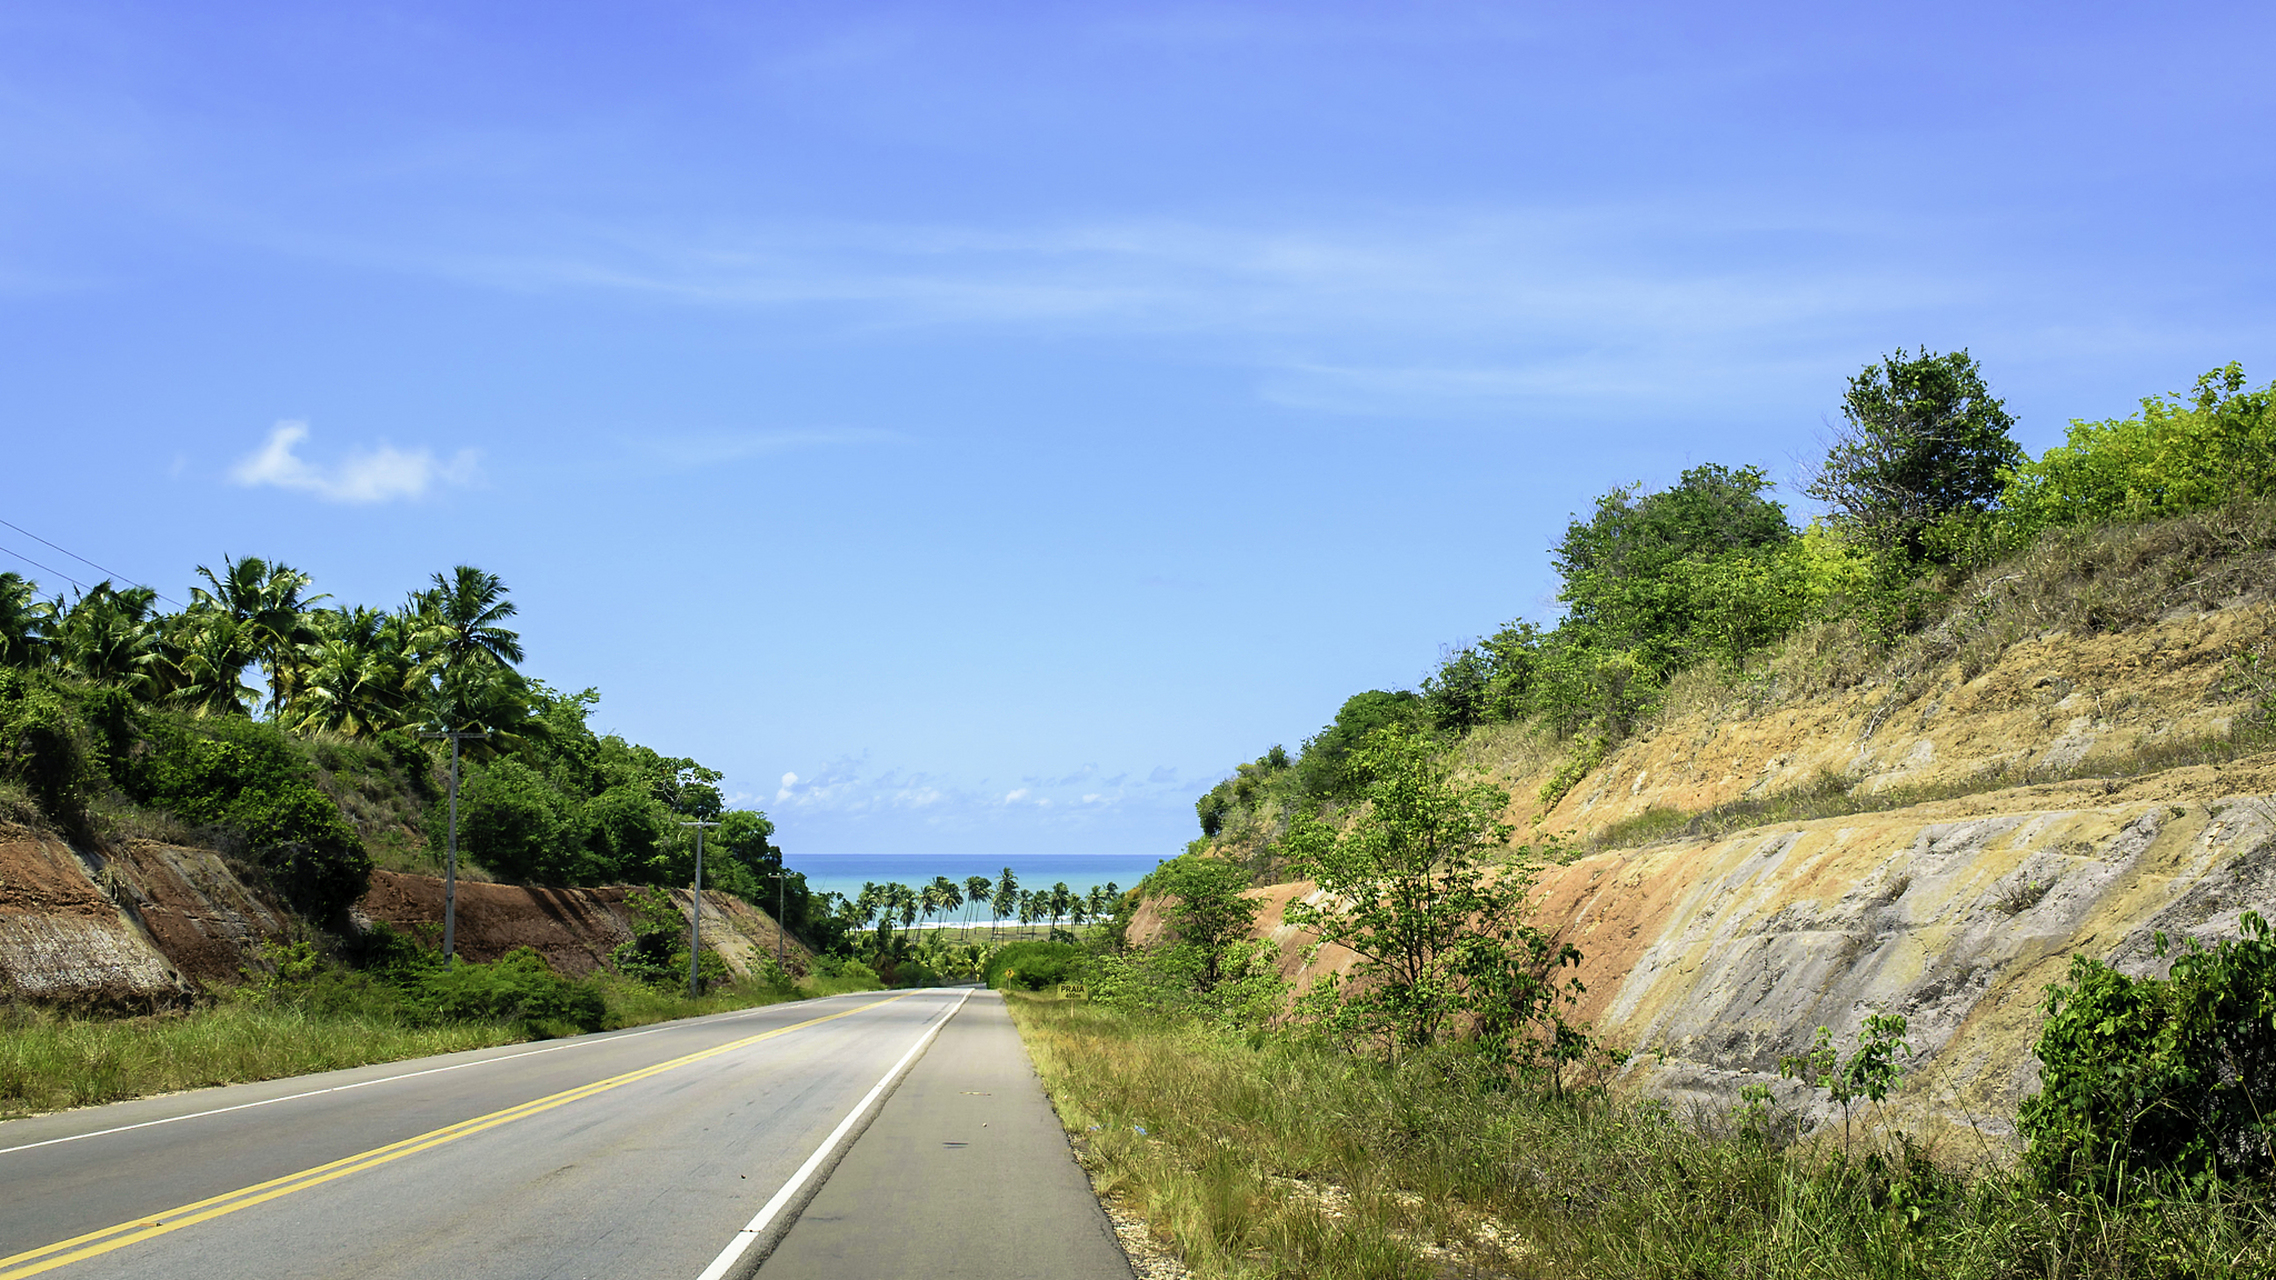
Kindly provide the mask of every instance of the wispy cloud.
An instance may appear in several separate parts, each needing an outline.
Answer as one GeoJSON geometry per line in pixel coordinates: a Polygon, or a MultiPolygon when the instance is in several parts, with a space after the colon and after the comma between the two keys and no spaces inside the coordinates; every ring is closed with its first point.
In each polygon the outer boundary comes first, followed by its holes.
{"type": "MultiPolygon", "coordinates": [[[[1508,412],[1512,405],[1695,398],[1707,383],[1761,376],[1765,363],[1812,361],[1900,318],[1997,297],[2016,286],[1994,262],[1955,262],[1943,273],[1919,269],[1920,243],[1968,229],[1871,211],[1803,210],[1704,200],[1527,208],[1349,211],[1310,222],[1251,223],[1157,219],[997,228],[935,224],[844,223],[710,228],[555,226],[539,250],[459,251],[427,257],[413,268],[509,289],[627,292],[715,308],[801,311],[845,331],[944,326],[1008,328],[1198,342],[1206,360],[1254,370],[1262,398],[1293,406],[1363,414],[1508,412]]],[[[697,459],[721,448],[740,456],[851,439],[842,432],[784,432],[669,445],[697,459]]]]}
{"type": "Polygon", "coordinates": [[[372,449],[353,451],[336,464],[325,466],[305,460],[296,451],[310,434],[306,422],[281,421],[273,428],[263,446],[234,465],[229,474],[232,482],[245,487],[273,487],[312,494],[329,502],[368,504],[421,498],[437,485],[466,486],[479,478],[478,455],[474,450],[462,450],[444,462],[424,448],[405,452],[383,441],[372,449]]]}
{"type": "Polygon", "coordinates": [[[911,438],[896,431],[862,428],[817,428],[685,435],[653,434],[640,437],[633,446],[676,470],[726,465],[804,449],[899,444],[911,438]]]}

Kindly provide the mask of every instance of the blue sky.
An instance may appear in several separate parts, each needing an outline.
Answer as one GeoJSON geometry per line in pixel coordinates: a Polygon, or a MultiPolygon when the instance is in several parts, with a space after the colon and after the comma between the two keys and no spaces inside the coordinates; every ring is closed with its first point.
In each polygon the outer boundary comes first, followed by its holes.
{"type": "MultiPolygon", "coordinates": [[[[10,478],[0,517],[179,598],[197,565],[245,553],[286,558],[342,599],[386,603],[457,561],[500,572],[516,593],[534,675],[603,692],[598,724],[727,770],[731,792],[777,817],[790,853],[1173,852],[1192,833],[1192,798],[1236,761],[1314,732],[1351,691],[1415,684],[1444,643],[1554,610],[1544,549],[1597,492],[1711,460],[1792,473],[1814,450],[1848,373],[1899,344],[1974,351],[2033,449],[2233,358],[2259,383],[2276,374],[2270,226],[2273,9],[2263,5],[1559,6],[1431,4],[73,4],[0,4],[0,424],[10,478]]],[[[0,547],[93,576],[5,529],[0,547]]]]}

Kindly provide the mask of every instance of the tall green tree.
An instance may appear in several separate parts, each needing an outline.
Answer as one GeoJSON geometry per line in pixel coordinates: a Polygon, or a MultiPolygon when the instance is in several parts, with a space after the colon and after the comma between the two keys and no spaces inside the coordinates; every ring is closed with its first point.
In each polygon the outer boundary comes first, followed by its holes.
{"type": "Polygon", "coordinates": [[[55,601],[55,621],[46,643],[53,662],[64,673],[93,683],[114,685],[146,701],[155,698],[163,670],[162,630],[154,611],[155,591],[145,587],[115,588],[107,580],[85,591],[67,607],[55,601]]]}
{"type": "MultiPolygon", "coordinates": [[[[1499,1050],[1514,1051],[1526,1030],[1555,1006],[1554,969],[1579,960],[1579,953],[1525,924],[1521,907],[1530,876],[1499,861],[1514,829],[1501,819],[1510,796],[1488,783],[1462,784],[1433,738],[1402,726],[1391,726],[1372,736],[1353,752],[1367,780],[1359,813],[1340,831],[1312,816],[1300,817],[1287,838],[1293,869],[1323,890],[1319,897],[1290,904],[1287,921],[1358,953],[1357,983],[1345,996],[1343,1015],[1396,1051],[1430,1044],[1463,1026],[1499,1050]]],[[[1560,1033],[1549,1037],[1548,1051],[1561,1052],[1571,1041],[1560,1033]]]]}
{"type": "Polygon", "coordinates": [[[1222,976],[1222,957],[1227,947],[1245,937],[1256,916],[1259,905],[1245,894],[1250,885],[1248,873],[1235,864],[1202,853],[1188,853],[1162,864],[1147,876],[1144,887],[1160,897],[1166,920],[1177,944],[1191,946],[1198,958],[1196,985],[1205,992],[1214,987],[1222,976]]]}
{"type": "Polygon", "coordinates": [[[0,572],[0,665],[21,668],[33,666],[38,661],[40,633],[46,616],[38,600],[35,585],[14,572],[0,572]]]}
{"type": "Polygon", "coordinates": [[[525,657],[517,632],[498,625],[518,612],[501,577],[469,565],[457,565],[447,574],[433,574],[433,588],[419,596],[419,602],[444,633],[440,647],[445,671],[455,671],[467,665],[486,661],[502,667],[516,667],[525,657]]]}
{"type": "Polygon", "coordinates": [[[1021,901],[1019,882],[1012,868],[1007,866],[1003,868],[996,882],[992,904],[994,916],[991,927],[991,942],[997,938],[1002,921],[1011,917],[1021,901]]]}
{"type": "Polygon", "coordinates": [[[1924,348],[1910,355],[1902,348],[1850,379],[1842,404],[1843,422],[1805,492],[1830,506],[1833,519],[1875,548],[1920,561],[1929,550],[1927,533],[1941,518],[1986,512],[1998,502],[2008,474],[2025,456],[2010,434],[2015,423],[2000,399],[1992,395],[1974,358],[1965,350],[1939,355],[1924,348]]]}

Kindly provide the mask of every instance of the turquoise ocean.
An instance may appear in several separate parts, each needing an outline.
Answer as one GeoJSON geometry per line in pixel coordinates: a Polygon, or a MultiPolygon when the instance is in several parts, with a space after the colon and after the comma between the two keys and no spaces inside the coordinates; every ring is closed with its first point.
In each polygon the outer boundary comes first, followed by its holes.
{"type": "Polygon", "coordinates": [[[916,888],[943,874],[961,886],[968,877],[981,874],[996,882],[1005,867],[1011,867],[1022,889],[1047,889],[1061,881],[1080,893],[1111,882],[1126,890],[1148,874],[1162,859],[1140,856],[1093,854],[997,855],[940,854],[908,855],[788,855],[785,860],[789,870],[803,874],[813,892],[835,891],[852,898],[866,882],[884,883],[898,881],[916,888]]]}

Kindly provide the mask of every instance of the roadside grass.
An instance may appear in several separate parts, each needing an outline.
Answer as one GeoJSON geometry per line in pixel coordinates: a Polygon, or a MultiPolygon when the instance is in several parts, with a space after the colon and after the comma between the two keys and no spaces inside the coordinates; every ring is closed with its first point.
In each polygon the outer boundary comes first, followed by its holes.
{"type": "MultiPolygon", "coordinates": [[[[263,994],[257,984],[220,992],[212,1003],[189,1011],[121,1019],[72,1014],[21,1004],[0,1004],[0,1119],[196,1088],[271,1079],[541,1039],[545,1030],[520,1021],[497,1019],[422,1020],[405,1018],[396,1004],[374,999],[364,1009],[333,998],[320,1004],[263,994]]],[[[717,987],[697,999],[661,992],[611,974],[591,978],[603,1003],[602,1027],[616,1029],[877,987],[856,977],[809,978],[792,988],[752,981],[717,987]]]]}
{"type": "Polygon", "coordinates": [[[1559,1101],[1508,1085],[1459,1053],[1424,1053],[1396,1067],[1281,1036],[1229,1034],[1131,1016],[1074,999],[1006,995],[1042,1079],[1101,1191],[1141,1218],[1200,1278],[1501,1276],[1547,1280],[1691,1280],[1696,1277],[2221,1278],[2276,1274],[2276,1202],[2268,1191],[2168,1184],[2117,1204],[2039,1191],[2013,1171],[1950,1166],[1903,1142],[1845,1151],[1830,1143],[1782,1147],[1771,1123],[1734,1116],[1681,1118],[1651,1102],[1584,1096],[1559,1101]]]}

